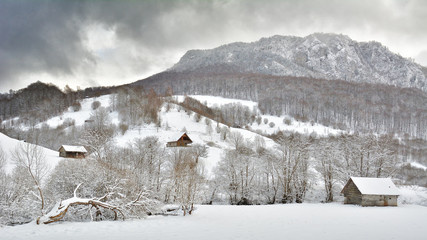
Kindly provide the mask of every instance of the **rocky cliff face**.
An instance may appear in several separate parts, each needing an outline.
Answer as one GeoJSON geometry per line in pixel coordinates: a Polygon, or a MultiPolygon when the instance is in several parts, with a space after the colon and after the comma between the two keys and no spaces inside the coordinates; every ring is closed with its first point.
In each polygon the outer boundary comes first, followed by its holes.
{"type": "Polygon", "coordinates": [[[427,80],[423,67],[390,51],[384,46],[377,42],[357,42],[344,35],[317,33],[302,38],[290,36],[275,36],[268,38],[264,38],[252,43],[233,43],[209,50],[189,50],[176,65],[168,71],[182,72],[189,71],[220,71],[224,69],[233,71],[283,76],[289,76],[322,78],[331,80],[338,79],[357,82],[380,83],[404,87],[415,87],[427,92],[427,80]]]}

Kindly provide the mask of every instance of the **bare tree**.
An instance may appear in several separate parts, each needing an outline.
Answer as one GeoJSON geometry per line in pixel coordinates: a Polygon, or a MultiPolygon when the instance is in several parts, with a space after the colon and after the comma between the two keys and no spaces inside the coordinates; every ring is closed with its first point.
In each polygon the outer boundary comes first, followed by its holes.
{"type": "Polygon", "coordinates": [[[109,113],[105,107],[100,107],[95,110],[91,112],[90,117],[91,120],[93,120],[93,129],[99,131],[105,131],[108,127],[108,126],[111,122],[111,120],[109,116],[109,113]]]}
{"type": "Polygon", "coordinates": [[[243,135],[239,132],[238,131],[234,131],[229,134],[228,141],[234,146],[235,150],[237,150],[242,147],[243,147],[244,139],[243,135]]]}
{"type": "Polygon", "coordinates": [[[279,155],[274,163],[276,172],[282,188],[282,203],[289,203],[293,202],[295,196],[299,201],[307,189],[307,177],[308,177],[306,173],[308,169],[307,163],[308,157],[308,145],[304,138],[298,134],[290,134],[292,135],[282,137],[277,141],[280,145],[278,149],[280,154],[279,155]],[[297,184],[302,184],[301,189],[300,187],[296,188],[296,180],[303,181],[297,184]]]}
{"type": "Polygon", "coordinates": [[[103,159],[108,151],[110,146],[113,141],[113,132],[110,130],[106,130],[102,131],[89,129],[84,132],[81,138],[80,143],[86,147],[88,148],[89,152],[93,153],[96,159],[99,160],[103,160],[103,159]]]}
{"type": "Polygon", "coordinates": [[[326,195],[325,202],[332,202],[334,198],[334,187],[340,179],[340,174],[343,170],[342,162],[344,158],[343,153],[340,149],[340,143],[335,137],[330,137],[325,139],[320,139],[317,145],[313,154],[317,161],[316,169],[322,174],[326,195]]]}
{"type": "Polygon", "coordinates": [[[184,215],[188,214],[192,214],[194,210],[194,205],[199,197],[202,185],[204,181],[204,171],[203,167],[198,160],[199,157],[205,156],[203,148],[201,148],[194,150],[180,149],[176,149],[172,154],[172,167],[173,165],[172,174],[172,180],[173,184],[175,201],[180,204],[183,211],[184,215]]]}
{"type": "Polygon", "coordinates": [[[24,168],[28,172],[38,191],[39,195],[38,197],[41,203],[40,211],[43,216],[44,214],[45,201],[42,189],[41,182],[48,172],[49,168],[46,162],[45,154],[42,148],[36,145],[31,144],[27,143],[20,143],[15,149],[12,153],[12,158],[16,164],[16,166],[24,168]]]}

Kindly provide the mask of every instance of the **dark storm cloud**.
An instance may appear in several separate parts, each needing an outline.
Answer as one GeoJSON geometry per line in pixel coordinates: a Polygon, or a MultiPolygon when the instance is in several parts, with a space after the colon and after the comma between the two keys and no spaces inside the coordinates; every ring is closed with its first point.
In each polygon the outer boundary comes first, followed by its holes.
{"type": "Polygon", "coordinates": [[[0,77],[1,81],[10,81],[14,75],[24,72],[30,72],[47,71],[53,74],[71,74],[74,68],[79,62],[78,58],[90,58],[90,54],[81,46],[81,37],[78,30],[79,19],[74,19],[75,6],[65,2],[47,1],[15,1],[0,1],[0,77]]]}
{"type": "MultiPolygon", "coordinates": [[[[385,39],[407,39],[419,43],[427,42],[427,35],[424,24],[427,13],[427,1],[418,0],[414,1],[397,0],[393,1],[372,1],[364,0],[342,1],[338,0],[322,1],[297,0],[293,1],[219,0],[214,1],[204,0],[184,0],[180,1],[158,0],[139,1],[135,0],[113,1],[51,1],[1,0],[0,8],[0,84],[16,79],[20,74],[37,73],[45,73],[56,76],[73,76],[84,79],[78,69],[83,65],[87,68],[97,68],[97,61],[103,61],[85,46],[85,27],[95,24],[115,31],[117,41],[128,41],[136,51],[150,50],[151,55],[167,55],[169,51],[182,53],[191,48],[209,48],[233,41],[252,41],[275,34],[287,35],[289,34],[304,35],[320,31],[331,31],[345,34],[349,32],[381,35],[385,39]]],[[[129,65],[136,66],[141,62],[140,75],[150,68],[151,56],[142,54],[137,57],[128,57],[129,65]]],[[[118,54],[112,51],[111,56],[118,54]]]]}

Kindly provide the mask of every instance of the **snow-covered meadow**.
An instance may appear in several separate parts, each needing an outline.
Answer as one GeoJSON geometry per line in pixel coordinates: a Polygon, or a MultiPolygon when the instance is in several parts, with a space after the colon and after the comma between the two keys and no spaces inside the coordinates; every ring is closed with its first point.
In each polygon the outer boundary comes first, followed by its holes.
{"type": "Polygon", "coordinates": [[[37,225],[33,223],[17,226],[0,228],[0,235],[2,240],[37,239],[51,240],[64,239],[101,239],[105,240],[112,239],[152,239],[205,239],[243,239],[247,240],[272,239],[345,239],[349,240],[356,239],[401,239],[422,240],[427,236],[426,220],[427,212],[427,207],[411,205],[403,205],[396,207],[365,207],[337,204],[321,204],[301,204],[250,206],[227,206],[223,205],[199,206],[197,210],[193,215],[184,217],[180,216],[154,216],[139,220],[92,222],[64,222],[47,225],[37,225]]]}
{"type": "MultiPolygon", "coordinates": [[[[6,161],[5,168],[6,173],[11,174],[16,164],[13,160],[13,157],[14,151],[19,150],[26,147],[26,144],[29,144],[30,146],[34,146],[33,144],[25,143],[25,142],[14,139],[7,136],[2,133],[0,133],[0,148],[3,149],[5,156],[6,161]]],[[[53,170],[54,168],[59,162],[62,158],[59,157],[59,153],[56,151],[41,147],[42,150],[46,159],[47,166],[49,170],[53,170]]]]}

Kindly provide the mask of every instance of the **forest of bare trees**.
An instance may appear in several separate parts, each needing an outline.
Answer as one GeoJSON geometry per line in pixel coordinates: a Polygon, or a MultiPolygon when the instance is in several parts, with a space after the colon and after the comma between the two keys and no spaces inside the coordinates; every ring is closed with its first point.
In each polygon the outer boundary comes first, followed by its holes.
{"type": "Polygon", "coordinates": [[[211,95],[256,101],[262,113],[280,116],[286,114],[303,121],[312,121],[336,128],[366,133],[397,134],[401,136],[407,135],[411,137],[427,139],[427,94],[418,89],[400,88],[388,85],[347,82],[345,81],[290,77],[281,77],[265,75],[228,73],[218,74],[207,74],[195,72],[185,72],[181,73],[165,72],[135,83],[146,88],[152,88],[159,92],[164,92],[168,88],[172,88],[175,94],[194,94],[211,95]]]}
{"type": "Polygon", "coordinates": [[[287,134],[277,137],[278,148],[274,149],[266,149],[259,139],[254,142],[249,142],[236,132],[232,132],[228,139],[234,144],[234,149],[228,150],[219,164],[216,174],[216,182],[221,192],[226,196],[230,204],[249,204],[298,203],[305,201],[307,192],[314,189],[323,188],[323,194],[322,201],[331,202],[338,195],[340,190],[338,186],[342,186],[351,176],[374,177],[391,177],[396,176],[400,162],[392,139],[388,136],[376,137],[372,135],[346,135],[324,138],[318,138],[297,134],[287,134]],[[324,184],[319,185],[317,181],[320,178],[324,184]]]}

